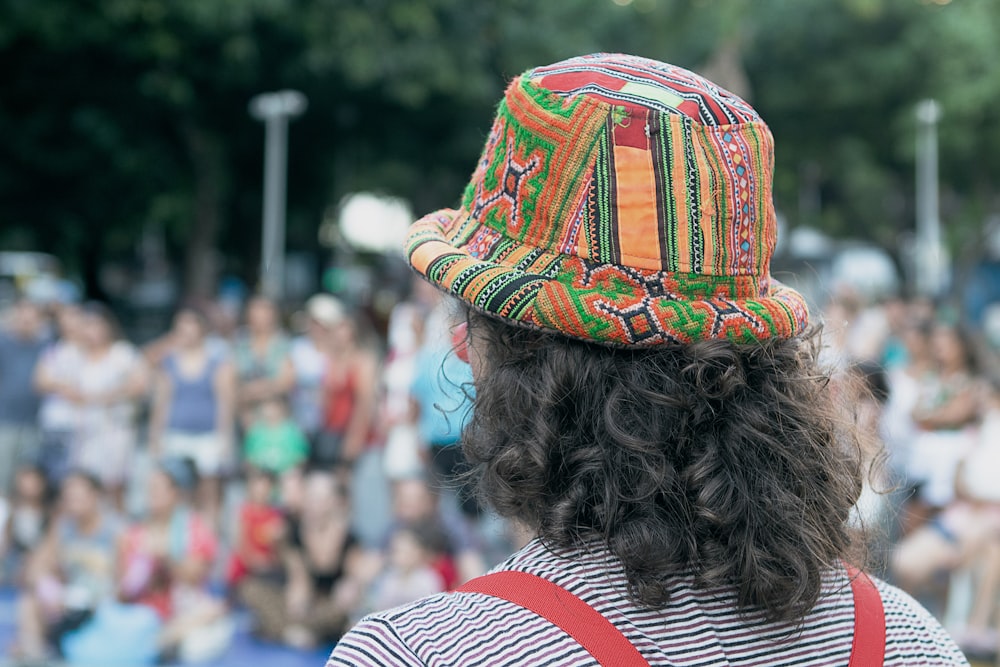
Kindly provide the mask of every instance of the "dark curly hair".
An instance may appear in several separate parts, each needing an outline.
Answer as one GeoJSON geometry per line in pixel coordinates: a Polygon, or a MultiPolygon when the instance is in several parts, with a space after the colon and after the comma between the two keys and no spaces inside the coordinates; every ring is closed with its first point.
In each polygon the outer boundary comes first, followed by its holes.
{"type": "Polygon", "coordinates": [[[763,612],[770,620],[797,621],[813,608],[821,592],[822,573],[852,555],[856,540],[846,522],[861,489],[861,461],[856,438],[833,404],[826,377],[816,369],[814,337],[768,341],[751,345],[714,341],[636,349],[605,347],[511,325],[469,312],[470,334],[480,365],[473,416],[463,436],[464,450],[482,498],[503,516],[521,521],[549,546],[568,548],[598,538],[623,562],[632,599],[649,608],[663,607],[668,602],[672,575],[690,572],[700,586],[734,588],[740,609],[763,612]]]}

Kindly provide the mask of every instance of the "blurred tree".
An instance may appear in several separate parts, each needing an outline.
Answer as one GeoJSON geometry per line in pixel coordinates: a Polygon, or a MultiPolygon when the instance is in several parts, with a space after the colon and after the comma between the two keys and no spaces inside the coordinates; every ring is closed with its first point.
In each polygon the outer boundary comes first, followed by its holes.
{"type": "Polygon", "coordinates": [[[499,95],[508,78],[533,65],[596,50],[634,52],[702,70],[749,94],[771,126],[777,141],[776,199],[789,218],[897,248],[901,232],[912,227],[913,104],[930,95],[942,102],[941,154],[946,222],[956,244],[972,236],[984,214],[995,209],[1000,159],[1000,135],[992,130],[991,111],[1000,101],[1000,79],[996,73],[1000,6],[990,0],[649,0],[591,0],[467,2],[453,0],[0,0],[0,137],[0,244],[18,243],[51,250],[88,276],[92,292],[101,263],[131,254],[144,229],[164,229],[174,258],[185,262],[186,290],[207,295],[222,265],[254,281],[258,254],[263,130],[245,111],[250,96],[266,90],[295,87],[307,95],[311,107],[289,132],[289,247],[316,251],[316,231],[324,214],[348,192],[369,188],[407,197],[418,213],[455,202],[473,166],[499,95]]]}
{"type": "Polygon", "coordinates": [[[930,96],[941,102],[940,148],[943,222],[953,250],[981,233],[985,213],[998,207],[996,185],[1000,170],[1000,135],[992,129],[992,110],[1000,100],[1000,76],[995,66],[999,55],[1000,5],[989,0],[842,0],[838,2],[806,0],[794,3],[756,3],[752,21],[753,43],[746,51],[746,61],[756,96],[754,102],[771,126],[777,141],[776,199],[794,220],[822,227],[830,233],[871,240],[897,254],[903,237],[913,229],[915,103],[930,96]],[[818,209],[807,205],[816,195],[822,202],[818,209]]]}

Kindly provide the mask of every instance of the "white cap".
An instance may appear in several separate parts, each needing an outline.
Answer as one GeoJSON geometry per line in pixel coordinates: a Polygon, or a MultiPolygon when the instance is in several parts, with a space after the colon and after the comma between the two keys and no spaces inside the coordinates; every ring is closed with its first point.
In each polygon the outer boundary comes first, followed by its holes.
{"type": "Polygon", "coordinates": [[[321,293],[309,298],[305,305],[306,311],[311,318],[326,327],[332,326],[339,323],[344,320],[346,314],[345,309],[341,301],[332,295],[321,293]]]}

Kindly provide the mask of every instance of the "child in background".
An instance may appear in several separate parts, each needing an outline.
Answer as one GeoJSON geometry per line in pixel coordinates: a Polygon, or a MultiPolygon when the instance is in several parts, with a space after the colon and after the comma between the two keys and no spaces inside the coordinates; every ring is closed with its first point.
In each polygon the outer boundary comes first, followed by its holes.
{"type": "Polygon", "coordinates": [[[285,504],[288,509],[288,538],[282,550],[282,576],[268,580],[258,577],[248,577],[240,588],[242,600],[253,616],[256,636],[266,640],[282,642],[296,648],[310,649],[327,642],[334,642],[342,633],[347,613],[340,606],[334,594],[355,556],[355,540],[350,531],[350,509],[346,491],[337,475],[327,469],[313,468],[299,481],[295,470],[282,480],[285,504]],[[294,484],[286,483],[286,479],[295,480],[294,484]]]}
{"type": "Polygon", "coordinates": [[[434,561],[440,557],[446,538],[438,525],[430,520],[398,527],[390,540],[387,568],[376,580],[369,599],[369,611],[379,611],[396,607],[445,590],[445,585],[440,574],[433,567],[434,561]]]}
{"type": "Polygon", "coordinates": [[[271,398],[262,402],[259,407],[260,417],[248,432],[244,445],[245,460],[252,466],[273,472],[280,475],[306,461],[309,455],[309,444],[303,432],[290,417],[288,407],[282,398],[271,398]]]}
{"type": "Polygon", "coordinates": [[[65,476],[61,485],[60,512],[52,521],[44,541],[31,555],[26,575],[26,584],[18,603],[18,653],[25,659],[42,659],[55,647],[64,634],[78,628],[89,619],[98,605],[110,599],[114,589],[115,569],[115,548],[123,526],[118,516],[106,507],[102,485],[97,477],[81,470],[74,470],[65,476]]]}
{"type": "Polygon", "coordinates": [[[274,473],[267,470],[250,467],[247,478],[247,500],[240,510],[236,548],[230,561],[227,582],[231,588],[235,588],[247,577],[274,577],[280,575],[280,545],[287,531],[283,513],[273,502],[277,479],[274,473]]]}
{"type": "Polygon", "coordinates": [[[28,464],[20,466],[14,476],[13,495],[9,505],[9,518],[6,525],[4,542],[9,548],[7,565],[20,577],[20,570],[25,558],[41,544],[48,528],[50,491],[48,480],[42,468],[36,464],[28,464]]]}

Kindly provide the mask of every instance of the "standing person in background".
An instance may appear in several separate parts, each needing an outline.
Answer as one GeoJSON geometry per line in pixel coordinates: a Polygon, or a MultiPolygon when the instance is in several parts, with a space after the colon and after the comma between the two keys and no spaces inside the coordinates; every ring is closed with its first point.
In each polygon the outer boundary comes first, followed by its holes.
{"type": "Polygon", "coordinates": [[[39,448],[38,415],[40,399],[33,380],[37,365],[46,344],[44,332],[45,323],[42,311],[34,304],[22,299],[11,308],[10,317],[4,330],[0,330],[0,496],[10,490],[11,477],[18,461],[27,458],[35,458],[39,448]]]}
{"type": "Polygon", "coordinates": [[[289,356],[290,348],[288,338],[280,328],[279,313],[276,304],[265,297],[257,296],[250,300],[246,309],[246,329],[236,340],[233,351],[238,387],[238,407],[240,424],[246,430],[257,417],[256,411],[261,402],[273,398],[287,398],[294,386],[295,380],[294,369],[289,356]]]}
{"type": "Polygon", "coordinates": [[[305,333],[292,341],[290,354],[295,376],[295,386],[292,396],[292,413],[299,426],[310,440],[315,440],[323,427],[323,382],[327,367],[327,351],[330,345],[330,338],[336,328],[341,325],[345,317],[344,307],[339,300],[329,294],[315,294],[305,304],[305,333]]]}
{"type": "Polygon", "coordinates": [[[97,476],[120,511],[124,509],[124,491],[137,439],[135,419],[137,401],[145,395],[148,387],[148,373],[144,361],[134,346],[123,339],[117,322],[109,309],[101,304],[93,303],[85,306],[81,340],[82,346],[77,365],[67,377],[67,392],[77,408],[71,456],[74,465],[97,476]]]}
{"type": "Polygon", "coordinates": [[[909,504],[907,511],[900,513],[900,531],[904,535],[923,524],[927,517],[927,508],[914,495],[918,481],[914,472],[919,472],[919,461],[915,470],[910,470],[913,463],[913,447],[919,430],[914,420],[914,411],[925,387],[934,382],[936,364],[931,344],[932,322],[910,316],[901,327],[900,339],[905,350],[905,361],[899,366],[888,371],[889,398],[884,411],[882,435],[888,450],[890,468],[894,477],[906,488],[902,494],[907,497],[899,500],[909,504]]]}
{"type": "Polygon", "coordinates": [[[356,313],[333,328],[329,339],[326,370],[323,382],[323,429],[313,448],[312,460],[315,465],[339,468],[342,474],[341,482],[348,486],[353,514],[352,527],[358,540],[367,545],[375,542],[390,521],[390,491],[384,474],[382,442],[377,441],[375,424],[379,372],[379,356],[375,346],[374,336],[365,321],[356,313]]]}
{"type": "Polygon", "coordinates": [[[537,537],[490,574],[459,589],[367,617],[339,641],[328,664],[379,667],[429,665],[798,665],[968,665],[958,649],[928,612],[903,592],[850,567],[854,537],[847,520],[862,488],[859,442],[818,363],[805,299],[769,274],[778,225],[772,199],[773,139],[764,121],[746,102],[682,67],[627,55],[597,53],[530,70],[509,85],[460,209],[434,212],[411,225],[406,244],[411,267],[468,306],[468,356],[477,389],[472,417],[462,439],[483,497],[498,513],[527,527],[537,537]]]}
{"type": "Polygon", "coordinates": [[[460,443],[462,431],[471,416],[472,399],[474,395],[473,380],[469,365],[461,360],[452,349],[452,329],[454,324],[451,304],[438,292],[434,306],[426,318],[421,346],[417,356],[411,393],[420,439],[428,458],[436,487],[450,497],[470,520],[477,517],[478,507],[472,494],[462,488],[458,480],[466,467],[460,443]]]}
{"type": "Polygon", "coordinates": [[[217,525],[222,496],[221,480],[227,468],[233,462],[233,443],[235,423],[235,375],[230,361],[218,350],[207,344],[208,322],[200,312],[186,307],[175,315],[172,333],[173,349],[165,357],[156,375],[150,426],[150,452],[156,459],[162,454],[177,458],[187,457],[194,461],[199,473],[198,505],[211,525],[217,525]]]}
{"type": "Polygon", "coordinates": [[[354,318],[344,318],[330,330],[325,349],[326,362],[321,399],[323,420],[322,429],[313,454],[316,463],[327,465],[352,464],[362,455],[372,436],[375,415],[378,372],[378,357],[367,337],[363,338],[361,326],[354,318]]]}
{"type": "Polygon", "coordinates": [[[34,378],[34,385],[42,397],[38,420],[41,434],[41,461],[51,479],[57,483],[69,469],[69,464],[73,434],[76,428],[79,408],[75,374],[82,364],[83,334],[84,317],[81,308],[74,304],[63,304],[57,311],[56,320],[59,338],[46,349],[37,366],[34,378]]]}

